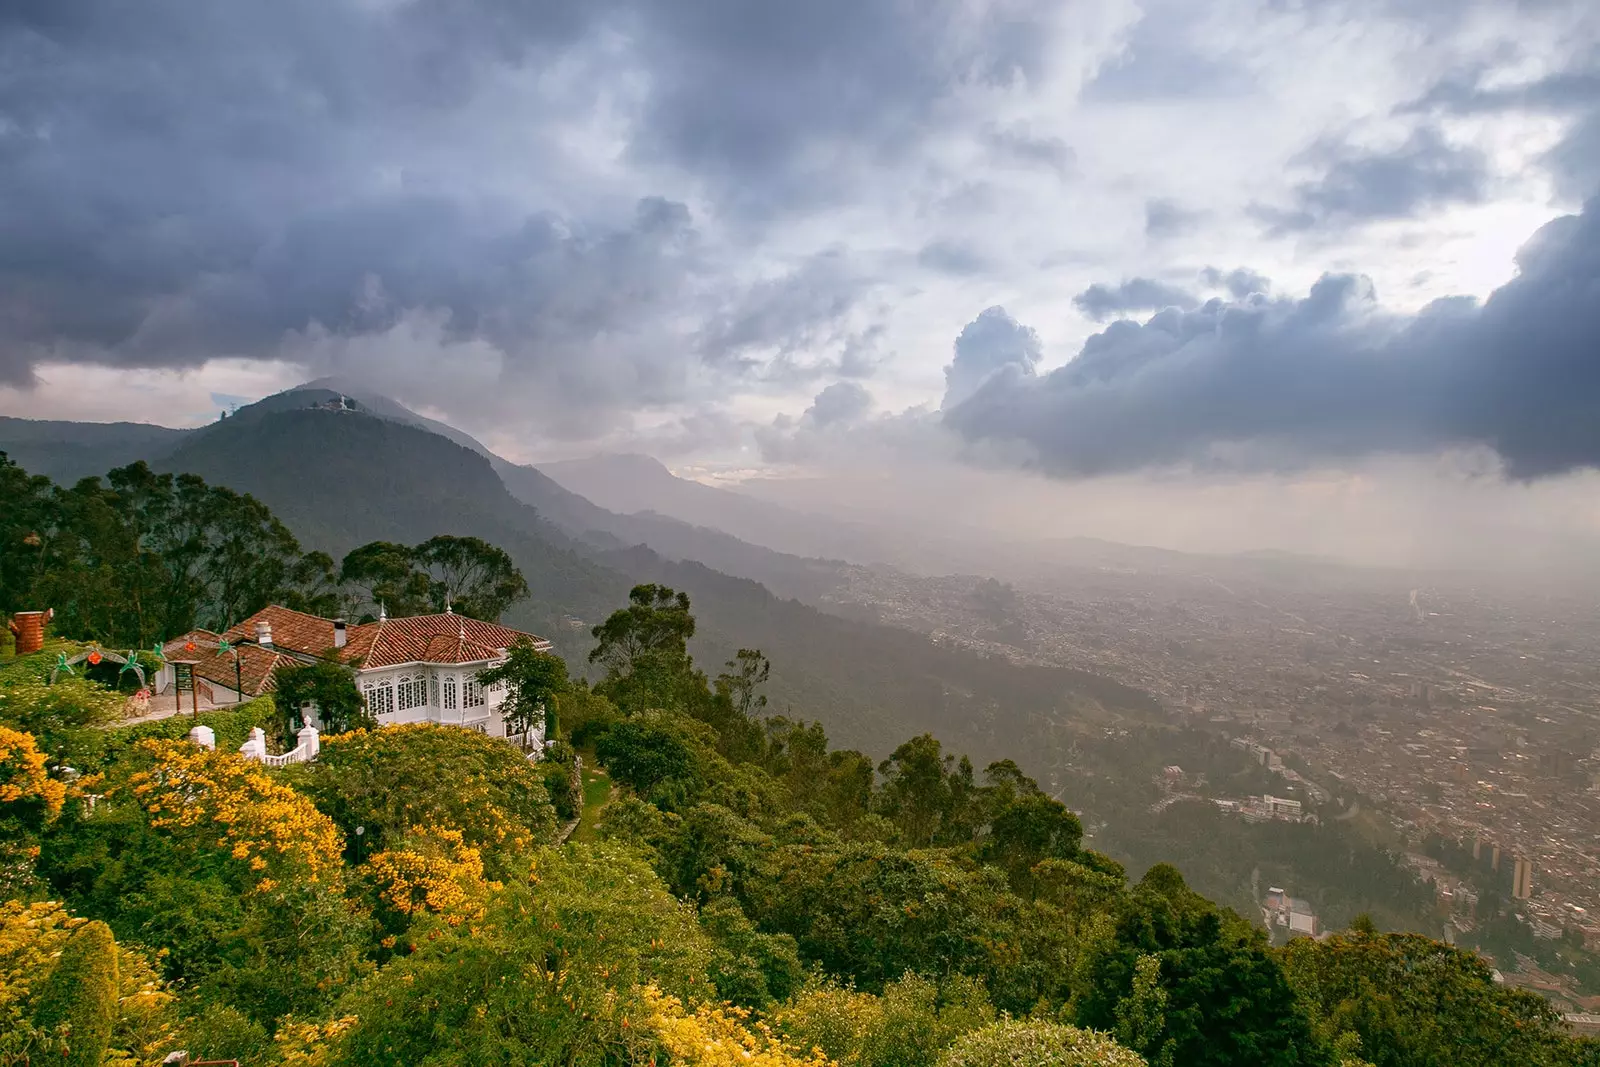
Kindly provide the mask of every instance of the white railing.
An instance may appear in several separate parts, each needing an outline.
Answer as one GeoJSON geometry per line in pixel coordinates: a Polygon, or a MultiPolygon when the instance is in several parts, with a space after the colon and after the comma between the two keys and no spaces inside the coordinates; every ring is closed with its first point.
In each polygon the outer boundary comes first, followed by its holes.
{"type": "Polygon", "coordinates": [[[264,731],[258,727],[252,729],[247,740],[240,748],[241,755],[272,767],[280,767],[314,760],[320,750],[320,733],[309,724],[302,727],[297,734],[298,743],[297,748],[277,755],[267,753],[264,731]]]}

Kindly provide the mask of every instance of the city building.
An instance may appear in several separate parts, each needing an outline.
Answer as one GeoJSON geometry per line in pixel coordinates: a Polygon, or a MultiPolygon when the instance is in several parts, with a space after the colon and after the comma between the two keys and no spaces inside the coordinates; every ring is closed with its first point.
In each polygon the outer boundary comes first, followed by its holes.
{"type": "Polygon", "coordinates": [[[1515,860],[1513,886],[1513,897],[1520,900],[1528,900],[1532,894],[1533,862],[1529,859],[1518,855],[1515,860]]]}

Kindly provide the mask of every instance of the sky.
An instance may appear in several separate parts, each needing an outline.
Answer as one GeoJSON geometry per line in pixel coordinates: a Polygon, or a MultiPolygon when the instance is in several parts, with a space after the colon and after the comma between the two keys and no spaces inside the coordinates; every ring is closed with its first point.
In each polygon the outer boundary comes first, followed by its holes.
{"type": "Polygon", "coordinates": [[[199,425],[222,409],[325,374],[350,378],[461,427],[515,460],[641,450],[688,474],[799,496],[827,483],[820,504],[938,515],[955,489],[997,530],[1092,534],[1180,547],[1306,547],[1385,562],[1434,555],[1442,542],[1492,558],[1506,545],[1600,537],[1593,468],[1600,460],[1600,200],[1600,9],[1581,0],[820,0],[787,6],[716,0],[283,0],[267,5],[21,0],[0,7],[0,414],[199,425]]]}

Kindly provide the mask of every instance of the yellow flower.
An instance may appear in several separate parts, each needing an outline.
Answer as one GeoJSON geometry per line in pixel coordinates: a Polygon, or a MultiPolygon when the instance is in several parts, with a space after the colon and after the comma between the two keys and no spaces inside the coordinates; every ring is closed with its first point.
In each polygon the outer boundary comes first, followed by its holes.
{"type": "Polygon", "coordinates": [[[39,751],[31,734],[0,726],[0,802],[13,803],[28,800],[42,800],[47,815],[53,818],[60,813],[66,796],[66,786],[47,775],[45,754],[39,751]]]}

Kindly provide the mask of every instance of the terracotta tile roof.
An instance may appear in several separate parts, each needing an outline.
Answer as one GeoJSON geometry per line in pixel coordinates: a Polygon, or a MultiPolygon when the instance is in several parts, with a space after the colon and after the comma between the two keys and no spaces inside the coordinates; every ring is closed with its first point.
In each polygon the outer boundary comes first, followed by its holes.
{"type": "Polygon", "coordinates": [[[275,689],[274,674],[279,666],[297,662],[288,656],[268,650],[252,643],[241,643],[235,646],[239,652],[238,672],[236,676],[233,651],[218,653],[219,635],[207,630],[194,630],[166,643],[163,650],[168,659],[197,661],[193,672],[199,677],[232,690],[238,683],[246,696],[256,696],[275,689]],[[189,642],[196,645],[194,652],[184,648],[189,642]]]}
{"type": "Polygon", "coordinates": [[[271,625],[273,645],[278,648],[307,655],[320,657],[334,645],[334,621],[271,604],[229,629],[224,635],[231,643],[255,642],[257,638],[257,623],[264,620],[271,625]]]}
{"type": "Polygon", "coordinates": [[[549,648],[549,642],[534,635],[499,625],[451,613],[382,620],[352,627],[341,658],[365,670],[411,662],[464,663],[499,658],[505,649],[522,642],[529,642],[542,649],[549,648]]]}

